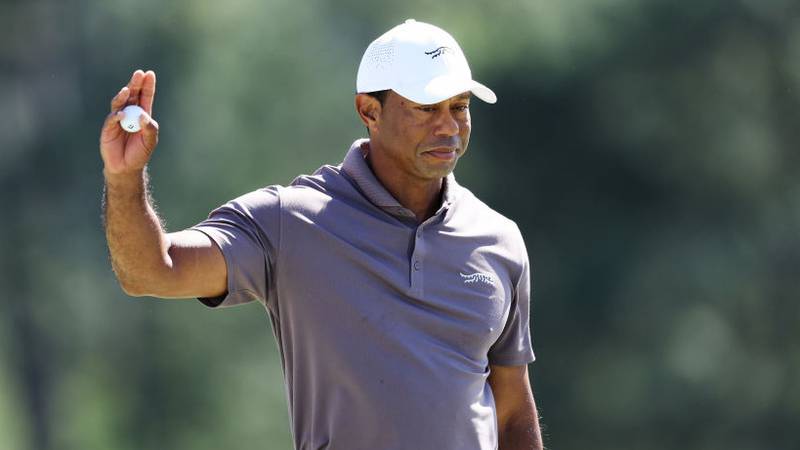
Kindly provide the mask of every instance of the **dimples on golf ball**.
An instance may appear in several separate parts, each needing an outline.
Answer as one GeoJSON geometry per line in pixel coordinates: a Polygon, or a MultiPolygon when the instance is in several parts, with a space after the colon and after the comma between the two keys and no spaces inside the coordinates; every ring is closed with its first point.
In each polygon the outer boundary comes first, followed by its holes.
{"type": "Polygon", "coordinates": [[[145,112],[142,108],[136,105],[127,105],[123,110],[124,116],[122,120],[120,121],[120,125],[126,132],[133,133],[140,131],[141,128],[139,122],[139,118],[145,112]]]}

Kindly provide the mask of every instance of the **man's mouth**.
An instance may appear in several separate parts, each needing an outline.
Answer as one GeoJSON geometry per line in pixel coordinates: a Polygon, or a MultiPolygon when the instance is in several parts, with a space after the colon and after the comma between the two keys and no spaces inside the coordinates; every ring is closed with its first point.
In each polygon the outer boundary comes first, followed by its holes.
{"type": "Polygon", "coordinates": [[[457,154],[455,148],[449,148],[443,147],[441,148],[437,148],[423,152],[426,154],[437,159],[444,160],[452,160],[456,158],[457,154]]]}

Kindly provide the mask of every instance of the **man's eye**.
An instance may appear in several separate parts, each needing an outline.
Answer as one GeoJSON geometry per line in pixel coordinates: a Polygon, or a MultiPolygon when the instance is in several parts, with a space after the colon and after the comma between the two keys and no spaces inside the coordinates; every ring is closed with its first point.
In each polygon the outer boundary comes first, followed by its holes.
{"type": "Polygon", "coordinates": [[[469,109],[469,105],[458,105],[460,106],[456,106],[455,109],[462,112],[465,111],[467,111],[469,109]]]}
{"type": "Polygon", "coordinates": [[[424,112],[433,112],[437,109],[435,107],[429,106],[421,106],[423,107],[419,107],[418,109],[424,112]]]}

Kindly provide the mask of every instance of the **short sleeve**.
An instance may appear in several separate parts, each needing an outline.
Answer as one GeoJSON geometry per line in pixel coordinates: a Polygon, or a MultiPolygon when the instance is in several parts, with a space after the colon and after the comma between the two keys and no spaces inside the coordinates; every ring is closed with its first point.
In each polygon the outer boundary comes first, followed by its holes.
{"type": "Polygon", "coordinates": [[[504,365],[525,365],[535,360],[535,356],[532,348],[530,328],[530,266],[523,242],[522,246],[524,255],[521,264],[520,275],[515,284],[511,307],[506,324],[499,338],[489,350],[489,364],[504,365]]]}
{"type": "Polygon", "coordinates": [[[267,303],[280,235],[280,205],[279,186],[270,186],[249,193],[235,199],[212,211],[207,219],[191,228],[207,235],[221,250],[225,260],[227,269],[227,293],[216,298],[199,298],[201,302],[210,307],[225,307],[248,303],[255,300],[267,303]]]}

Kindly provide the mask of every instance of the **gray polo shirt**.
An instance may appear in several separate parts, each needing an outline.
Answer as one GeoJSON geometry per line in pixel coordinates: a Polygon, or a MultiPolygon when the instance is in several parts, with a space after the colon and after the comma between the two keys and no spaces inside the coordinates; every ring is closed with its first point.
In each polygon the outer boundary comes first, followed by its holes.
{"type": "Polygon", "coordinates": [[[457,184],[452,174],[445,179],[442,205],[433,217],[420,224],[378,181],[364,158],[368,140],[354,142],[341,166],[323,166],[311,176],[300,176],[287,187],[270,186],[244,195],[213,211],[207,220],[193,227],[209,236],[222,249],[228,269],[228,293],[219,299],[200,299],[209,306],[231,306],[257,300],[267,308],[281,357],[295,447],[300,450],[492,450],[498,448],[495,403],[488,381],[489,365],[524,365],[534,360],[529,331],[529,262],[519,228],[457,184]]]}

